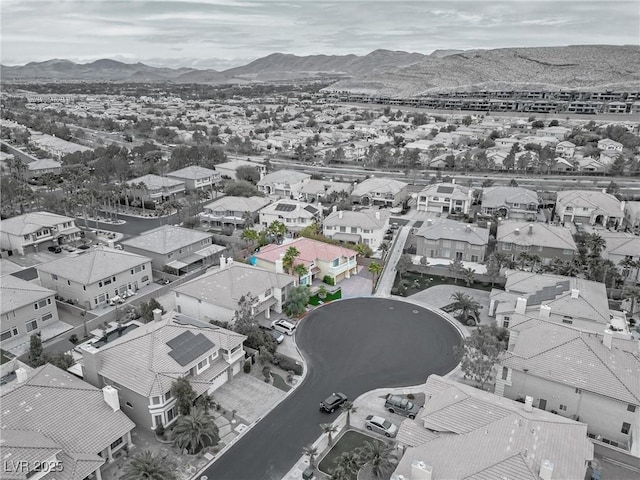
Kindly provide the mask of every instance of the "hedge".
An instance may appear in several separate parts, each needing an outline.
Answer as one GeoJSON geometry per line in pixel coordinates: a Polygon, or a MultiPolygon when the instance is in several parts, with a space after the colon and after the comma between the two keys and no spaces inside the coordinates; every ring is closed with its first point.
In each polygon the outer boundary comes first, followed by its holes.
{"type": "Polygon", "coordinates": [[[273,359],[273,363],[281,368],[286,371],[292,370],[296,375],[302,375],[303,371],[303,366],[291,358],[282,354],[276,354],[273,359]]]}

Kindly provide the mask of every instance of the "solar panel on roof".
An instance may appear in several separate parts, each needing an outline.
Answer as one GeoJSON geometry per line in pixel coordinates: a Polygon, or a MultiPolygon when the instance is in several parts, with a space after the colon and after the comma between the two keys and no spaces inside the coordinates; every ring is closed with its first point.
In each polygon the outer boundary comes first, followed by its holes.
{"type": "Polygon", "coordinates": [[[192,332],[187,331],[166,343],[173,349],[168,353],[176,362],[182,366],[184,366],[190,363],[214,347],[214,344],[205,336],[201,333],[194,336],[192,332]]]}
{"type": "Polygon", "coordinates": [[[541,297],[540,292],[536,292],[536,293],[528,297],[527,305],[537,305],[541,303],[541,297]]]}
{"type": "Polygon", "coordinates": [[[454,187],[450,186],[440,186],[437,188],[437,192],[440,193],[450,194],[451,193],[454,191],[454,187]]]}
{"type": "Polygon", "coordinates": [[[542,291],[542,300],[546,301],[555,299],[556,295],[556,291],[555,286],[550,286],[548,287],[544,287],[542,291]]]}
{"type": "Polygon", "coordinates": [[[296,209],[296,205],[288,204],[283,204],[281,203],[275,206],[275,208],[276,211],[290,212],[296,209]]]}
{"type": "Polygon", "coordinates": [[[319,211],[314,207],[310,206],[306,206],[304,209],[309,212],[315,215],[319,211]]]}

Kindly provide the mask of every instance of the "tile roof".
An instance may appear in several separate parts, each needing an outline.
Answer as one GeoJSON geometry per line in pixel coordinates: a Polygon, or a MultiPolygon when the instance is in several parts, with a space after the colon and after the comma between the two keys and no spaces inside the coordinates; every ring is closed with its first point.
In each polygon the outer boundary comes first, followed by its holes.
{"type": "Polygon", "coordinates": [[[319,213],[318,209],[306,203],[287,199],[282,199],[266,206],[260,210],[260,214],[276,215],[280,215],[285,218],[301,218],[312,219],[319,213]]]}
{"type": "Polygon", "coordinates": [[[156,253],[162,254],[166,254],[187,246],[201,242],[202,240],[214,238],[212,234],[202,232],[198,230],[185,228],[171,225],[163,225],[163,226],[143,232],[137,236],[120,243],[126,246],[130,246],[156,253]]]}
{"type": "Polygon", "coordinates": [[[577,247],[574,240],[571,232],[568,228],[536,222],[503,221],[498,226],[496,240],[500,242],[512,243],[516,245],[525,246],[540,246],[560,249],[577,251],[577,247]]]}
{"type": "Polygon", "coordinates": [[[428,185],[417,194],[423,196],[431,196],[438,195],[443,196],[445,195],[455,200],[469,200],[469,188],[457,184],[447,183],[436,183],[438,184],[428,185]]]}
{"type": "Polygon", "coordinates": [[[256,196],[248,197],[224,196],[204,206],[204,210],[209,210],[215,212],[256,212],[272,202],[270,198],[256,196]]]}
{"type": "Polygon", "coordinates": [[[184,181],[180,180],[164,177],[153,174],[149,174],[130,180],[126,182],[127,185],[132,186],[142,183],[146,185],[147,189],[152,190],[174,187],[184,185],[184,181]]]}
{"type": "Polygon", "coordinates": [[[525,206],[529,204],[538,204],[538,197],[537,192],[520,187],[496,186],[494,187],[488,187],[483,189],[482,200],[482,207],[494,208],[509,205],[516,203],[525,206]]]}
{"type": "Polygon", "coordinates": [[[564,325],[537,318],[532,318],[514,326],[512,330],[518,333],[515,342],[500,364],[521,371],[526,367],[531,375],[619,400],[636,405],[640,405],[640,358],[637,342],[614,340],[611,350],[603,344],[603,335],[581,331],[564,325]]]}
{"type": "Polygon", "coordinates": [[[300,253],[296,258],[296,263],[301,263],[308,264],[317,260],[330,261],[340,257],[352,257],[357,255],[356,251],[338,245],[334,245],[307,238],[301,237],[288,243],[280,245],[272,244],[262,247],[259,252],[254,254],[255,257],[269,262],[274,262],[291,247],[295,247],[300,253]]]}
{"type": "Polygon", "coordinates": [[[480,228],[469,224],[441,217],[426,220],[415,235],[431,240],[437,240],[444,239],[465,242],[474,245],[487,245],[489,238],[489,229],[480,228]]]}
{"type": "Polygon", "coordinates": [[[167,176],[172,177],[184,178],[189,179],[196,179],[212,177],[219,177],[219,173],[214,170],[195,165],[191,165],[181,169],[167,173],[167,176]]]}
{"type": "Polygon", "coordinates": [[[605,258],[610,255],[628,256],[635,257],[640,256],[640,237],[631,233],[615,232],[606,230],[596,232],[607,242],[603,252],[605,258]]]}
{"type": "Polygon", "coordinates": [[[564,206],[595,208],[606,213],[610,216],[622,216],[622,211],[620,207],[620,201],[616,199],[613,195],[605,193],[601,191],[575,190],[564,190],[557,193],[557,203],[564,206]]]}
{"type": "Polygon", "coordinates": [[[16,235],[24,235],[38,231],[43,227],[50,227],[75,220],[72,218],[44,211],[34,212],[5,219],[0,224],[0,231],[16,235]]]}
{"type": "Polygon", "coordinates": [[[220,348],[229,349],[242,343],[247,337],[228,330],[202,322],[181,322],[180,319],[186,317],[182,315],[175,318],[169,318],[147,324],[108,344],[101,347],[95,354],[99,360],[99,373],[104,377],[146,397],[162,395],[169,390],[173,381],[182,376],[193,366],[207,354],[217,353],[220,348]],[[168,344],[186,332],[190,332],[195,336],[201,335],[214,345],[210,349],[183,365],[171,355],[173,348],[168,344]]]}
{"type": "Polygon", "coordinates": [[[379,229],[385,226],[391,214],[389,210],[383,209],[366,209],[358,211],[353,211],[349,210],[332,212],[323,219],[323,226],[345,226],[349,227],[353,226],[365,229],[379,229]],[[378,213],[379,219],[375,218],[378,213]],[[342,218],[339,216],[342,212],[342,218]]]}
{"type": "Polygon", "coordinates": [[[311,178],[311,175],[302,172],[291,170],[284,169],[275,171],[266,175],[259,181],[257,185],[261,186],[273,184],[289,184],[302,182],[311,178]]]}
{"type": "Polygon", "coordinates": [[[586,461],[593,459],[593,446],[586,436],[588,426],[538,409],[526,412],[523,404],[431,374],[425,387],[427,401],[421,419],[429,430],[431,425],[438,425],[437,436],[418,446],[407,449],[395,472],[411,478],[412,463],[421,461],[433,468],[433,478],[452,479],[480,479],[493,480],[497,478],[538,480],[541,463],[546,460],[554,464],[553,477],[564,479],[584,478],[586,461]],[[452,455],[451,452],[464,452],[464,455],[452,455]]]}
{"type": "Polygon", "coordinates": [[[351,192],[353,188],[351,183],[328,181],[311,179],[300,188],[300,193],[314,195],[323,194],[329,194],[333,192],[351,192]]]}
{"type": "Polygon", "coordinates": [[[36,267],[39,273],[43,272],[55,274],[63,278],[75,281],[84,285],[89,285],[107,277],[119,274],[139,265],[151,262],[150,258],[123,251],[106,248],[96,248],[74,256],[68,256],[36,267]]]}
{"type": "Polygon", "coordinates": [[[62,456],[66,478],[81,480],[105,462],[97,454],[135,427],[134,423],[120,410],[114,412],[106,403],[101,390],[50,364],[46,365],[29,372],[27,380],[23,383],[15,383],[0,393],[0,402],[2,406],[0,413],[1,425],[0,435],[4,438],[7,431],[16,430],[23,432],[23,439],[31,438],[36,449],[51,448],[55,445],[64,452],[62,456]]]}
{"type": "Polygon", "coordinates": [[[203,275],[174,288],[175,292],[199,299],[205,302],[234,311],[238,308],[239,299],[248,293],[258,295],[263,293],[270,288],[281,288],[293,284],[295,277],[285,274],[280,274],[260,268],[238,262],[234,262],[222,268],[213,268],[203,275]]]}
{"type": "Polygon", "coordinates": [[[351,194],[358,197],[372,193],[378,192],[382,194],[390,194],[395,195],[407,187],[408,184],[404,182],[388,178],[384,178],[372,177],[357,184],[351,194]]]}
{"type": "Polygon", "coordinates": [[[48,298],[56,294],[56,292],[32,282],[26,281],[12,275],[5,275],[0,278],[0,312],[4,314],[46,298],[48,298]]]}
{"type": "Polygon", "coordinates": [[[29,171],[35,171],[45,169],[59,168],[63,165],[61,163],[52,159],[39,159],[28,164],[27,167],[29,171]]]}

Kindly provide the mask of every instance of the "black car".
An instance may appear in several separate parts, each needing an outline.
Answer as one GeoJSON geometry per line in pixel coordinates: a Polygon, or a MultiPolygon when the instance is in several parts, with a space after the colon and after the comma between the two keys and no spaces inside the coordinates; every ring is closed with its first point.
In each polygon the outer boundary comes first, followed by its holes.
{"type": "Polygon", "coordinates": [[[51,246],[47,249],[51,252],[56,253],[60,253],[62,252],[62,248],[59,246],[51,246]]]}
{"type": "Polygon", "coordinates": [[[340,392],[336,393],[333,393],[323,401],[320,404],[320,410],[325,412],[332,413],[343,404],[347,401],[347,396],[340,392]]]}

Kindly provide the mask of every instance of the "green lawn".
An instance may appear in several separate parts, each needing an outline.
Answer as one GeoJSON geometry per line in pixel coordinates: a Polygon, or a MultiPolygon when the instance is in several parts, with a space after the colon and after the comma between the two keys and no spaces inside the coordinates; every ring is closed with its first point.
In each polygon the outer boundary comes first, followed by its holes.
{"type": "Polygon", "coordinates": [[[319,305],[321,301],[325,303],[341,298],[341,289],[336,290],[338,291],[332,293],[328,292],[326,297],[323,301],[316,295],[312,296],[309,300],[309,304],[315,306],[319,305]]]}
{"type": "Polygon", "coordinates": [[[273,386],[274,386],[286,392],[290,390],[291,386],[287,384],[285,380],[279,374],[271,372],[271,374],[273,381],[273,386]]]}
{"type": "MultiPolygon", "coordinates": [[[[456,283],[453,278],[443,277],[439,275],[429,274],[423,274],[408,272],[403,274],[401,279],[398,273],[394,283],[394,293],[404,297],[409,296],[434,286],[439,285],[456,285],[456,283]],[[400,288],[401,281],[405,281],[409,285],[405,288],[400,288]]],[[[493,287],[489,284],[478,282],[473,282],[469,287],[486,291],[491,291],[493,287]]],[[[458,279],[457,286],[467,287],[466,281],[458,279]]]]}
{"type": "MultiPolygon", "coordinates": [[[[349,430],[342,435],[318,465],[318,469],[322,472],[328,475],[331,475],[331,471],[336,467],[337,460],[343,452],[351,452],[363,446],[365,441],[378,441],[373,437],[357,431],[349,430]]],[[[355,476],[354,478],[350,480],[355,480],[355,476]]]]}

